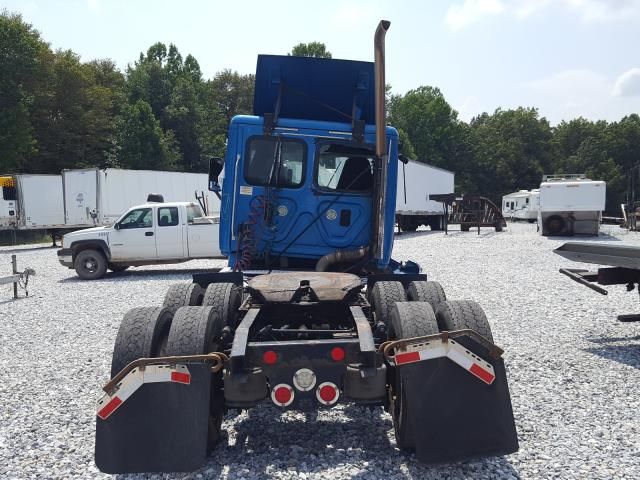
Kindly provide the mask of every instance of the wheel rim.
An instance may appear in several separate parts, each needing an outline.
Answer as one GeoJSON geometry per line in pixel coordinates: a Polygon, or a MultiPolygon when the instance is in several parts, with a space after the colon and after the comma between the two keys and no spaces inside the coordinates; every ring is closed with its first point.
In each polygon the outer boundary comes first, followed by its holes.
{"type": "Polygon", "coordinates": [[[93,257],[88,257],[84,262],[84,269],[89,273],[94,273],[96,272],[98,268],[98,264],[97,260],[93,257]]]}

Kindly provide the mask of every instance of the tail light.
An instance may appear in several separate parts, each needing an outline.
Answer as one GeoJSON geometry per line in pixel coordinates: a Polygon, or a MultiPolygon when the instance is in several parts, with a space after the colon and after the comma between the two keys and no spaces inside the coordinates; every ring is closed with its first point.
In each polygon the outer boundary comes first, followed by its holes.
{"type": "Polygon", "coordinates": [[[286,384],[278,384],[272,389],[271,394],[272,401],[277,405],[283,407],[290,405],[294,399],[294,392],[292,387],[286,384]]]}
{"type": "Polygon", "coordinates": [[[335,404],[339,398],[339,389],[334,383],[330,382],[324,382],[317,387],[316,394],[317,399],[320,403],[327,406],[335,404]]]}

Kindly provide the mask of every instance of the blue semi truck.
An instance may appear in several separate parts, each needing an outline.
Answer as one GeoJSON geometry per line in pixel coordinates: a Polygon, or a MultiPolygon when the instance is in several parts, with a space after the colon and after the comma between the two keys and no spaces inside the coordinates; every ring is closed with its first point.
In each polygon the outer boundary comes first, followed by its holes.
{"type": "Polygon", "coordinates": [[[112,375],[97,406],[95,462],[104,473],[192,471],[203,465],[219,439],[223,415],[229,409],[248,409],[267,401],[283,409],[311,410],[332,407],[342,402],[385,409],[392,415],[397,445],[426,462],[454,461],[476,456],[501,455],[517,451],[518,445],[504,364],[483,310],[475,301],[448,301],[441,285],[428,279],[416,263],[391,259],[398,164],[398,136],[395,129],[385,126],[384,91],[384,38],[390,22],[381,21],[375,35],[375,63],[298,57],[262,56],[258,58],[253,116],[238,116],[231,121],[225,159],[211,159],[210,188],[221,193],[220,247],[230,260],[222,272],[194,274],[193,282],[171,286],[161,307],[136,307],[125,315],[116,338],[112,362],[112,375]],[[224,167],[224,179],[220,188],[218,177],[224,167]]]}

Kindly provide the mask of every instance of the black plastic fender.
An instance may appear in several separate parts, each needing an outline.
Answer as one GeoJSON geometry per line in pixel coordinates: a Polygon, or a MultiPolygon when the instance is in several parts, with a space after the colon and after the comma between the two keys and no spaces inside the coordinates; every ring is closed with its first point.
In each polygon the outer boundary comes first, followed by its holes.
{"type": "Polygon", "coordinates": [[[209,408],[211,389],[211,369],[209,364],[189,364],[188,368],[191,375],[190,385],[169,382],[144,384],[123,403],[105,421],[96,416],[96,434],[95,457],[96,464],[101,471],[107,473],[171,472],[194,471],[206,463],[209,408]]]}
{"type": "MultiPolygon", "coordinates": [[[[407,412],[407,420],[411,427],[413,444],[419,461],[427,463],[437,463],[455,461],[476,457],[496,456],[512,453],[518,450],[518,441],[503,360],[481,355],[494,367],[495,379],[490,386],[447,358],[438,358],[404,365],[396,367],[403,383],[407,412]]],[[[478,355],[485,349],[469,337],[462,337],[459,342],[478,355]]]]}

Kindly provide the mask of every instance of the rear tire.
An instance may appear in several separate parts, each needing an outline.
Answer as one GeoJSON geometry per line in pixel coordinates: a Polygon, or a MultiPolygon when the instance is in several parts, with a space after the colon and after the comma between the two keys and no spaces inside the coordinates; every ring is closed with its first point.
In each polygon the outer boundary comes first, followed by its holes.
{"type": "Polygon", "coordinates": [[[437,322],[440,329],[450,331],[465,329],[470,329],[475,331],[489,341],[494,343],[490,325],[488,321],[485,313],[481,306],[475,301],[447,301],[440,303],[436,311],[437,322]]]}
{"type": "MultiPolygon", "coordinates": [[[[219,349],[220,334],[224,326],[224,318],[212,307],[180,307],[176,312],[171,327],[167,343],[167,355],[193,355],[210,353],[219,349]]],[[[208,449],[212,450],[220,438],[222,420],[224,413],[223,379],[221,370],[213,375],[211,385],[210,410],[208,422],[209,426],[208,433],[208,449]]]]}
{"type": "Polygon", "coordinates": [[[225,324],[235,329],[237,325],[238,313],[239,308],[242,302],[242,288],[231,283],[212,283],[207,286],[202,302],[202,306],[211,306],[220,314],[225,324]]]}
{"type": "Polygon", "coordinates": [[[410,302],[428,302],[432,307],[434,311],[435,311],[440,303],[446,300],[446,296],[443,288],[440,283],[433,281],[412,281],[407,288],[407,297],[410,302]]]}
{"type": "MultiPolygon", "coordinates": [[[[395,340],[430,335],[439,333],[436,317],[430,304],[426,302],[399,302],[394,305],[391,316],[391,338],[395,340]]],[[[408,407],[406,397],[404,393],[405,387],[396,366],[394,373],[392,395],[391,410],[397,446],[403,450],[415,450],[415,442],[413,438],[412,426],[408,420],[408,407]]]]}
{"type": "Polygon", "coordinates": [[[163,306],[171,309],[175,312],[178,308],[188,306],[198,306],[202,304],[203,296],[204,295],[201,287],[196,283],[179,283],[170,286],[164,298],[163,306]]]}
{"type": "Polygon", "coordinates": [[[107,261],[105,255],[99,251],[91,249],[79,251],[74,260],[74,268],[80,278],[86,280],[93,280],[101,278],[104,276],[107,270],[107,261]]]}
{"type": "Polygon", "coordinates": [[[407,297],[404,288],[401,282],[395,281],[377,281],[374,285],[370,294],[370,300],[378,322],[383,321],[389,328],[391,320],[391,313],[394,306],[395,302],[407,302],[407,297]]]}
{"type": "Polygon", "coordinates": [[[140,358],[149,358],[163,355],[164,346],[168,335],[173,316],[171,310],[161,307],[138,307],[130,310],[126,313],[120,325],[116,338],[111,367],[111,376],[113,377],[131,362],[140,358]]]}

